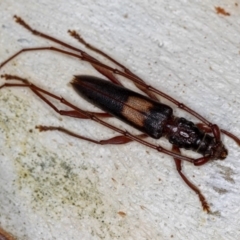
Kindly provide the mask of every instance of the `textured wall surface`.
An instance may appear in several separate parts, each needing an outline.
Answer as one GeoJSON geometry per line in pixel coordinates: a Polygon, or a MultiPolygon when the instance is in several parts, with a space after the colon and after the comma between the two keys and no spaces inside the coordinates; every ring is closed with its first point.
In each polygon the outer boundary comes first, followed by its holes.
{"type": "MultiPolygon", "coordinates": [[[[85,141],[78,140],[58,132],[40,132],[34,128],[38,124],[62,126],[94,139],[104,139],[116,135],[113,131],[91,121],[73,119],[59,115],[26,88],[0,89],[0,225],[19,239],[199,239],[240,239],[240,149],[235,142],[223,135],[223,141],[229,151],[229,155],[225,161],[216,161],[197,168],[186,162],[183,169],[189,177],[202,191],[211,206],[211,214],[203,213],[198,197],[183,182],[176,172],[173,160],[169,157],[137,143],[115,146],[98,146],[85,141]]],[[[164,91],[197,111],[210,121],[216,123],[222,128],[240,136],[240,80],[240,63],[239,58],[240,44],[239,19],[240,7],[237,2],[212,0],[210,4],[200,1],[149,1],[145,0],[127,1],[97,1],[89,0],[51,1],[9,0],[0,2],[1,15],[0,22],[0,62],[22,48],[52,46],[59,46],[35,36],[14,22],[13,14],[19,15],[35,28],[56,37],[77,47],[85,48],[67,34],[67,29],[73,29],[81,33],[84,38],[125,65],[151,85],[164,91]],[[222,7],[228,14],[217,14],[216,7],[222,7]]],[[[0,74],[6,73],[19,75],[85,109],[97,111],[98,110],[77,96],[68,83],[75,74],[86,74],[100,76],[89,64],[58,53],[46,51],[25,53],[10,62],[0,70],[0,74]]],[[[129,127],[118,121],[110,119],[116,126],[133,131],[129,127]]],[[[175,115],[187,117],[196,122],[194,118],[174,108],[175,115]]],[[[164,139],[157,142],[161,145],[171,147],[164,139]]],[[[53,101],[60,109],[67,109],[59,103],[53,101]]],[[[131,88],[134,87],[123,79],[124,83],[131,88]]],[[[197,157],[191,151],[187,155],[197,157]]]]}

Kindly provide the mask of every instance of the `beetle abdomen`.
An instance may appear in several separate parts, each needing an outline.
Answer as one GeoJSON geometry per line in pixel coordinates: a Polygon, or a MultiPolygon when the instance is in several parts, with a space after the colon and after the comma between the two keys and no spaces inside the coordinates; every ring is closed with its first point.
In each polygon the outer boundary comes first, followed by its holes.
{"type": "Polygon", "coordinates": [[[119,119],[123,121],[145,133],[154,138],[160,138],[162,135],[163,126],[166,121],[172,116],[172,109],[168,106],[155,101],[147,97],[135,92],[128,89],[99,78],[90,76],[75,76],[72,82],[74,89],[86,100],[90,102],[104,111],[109,113],[119,119]]]}

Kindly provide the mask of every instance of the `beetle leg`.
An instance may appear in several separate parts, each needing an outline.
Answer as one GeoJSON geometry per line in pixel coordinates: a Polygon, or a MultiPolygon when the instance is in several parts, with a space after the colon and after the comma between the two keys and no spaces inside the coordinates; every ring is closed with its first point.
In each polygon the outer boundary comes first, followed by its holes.
{"type": "MultiPolygon", "coordinates": [[[[80,111],[74,110],[59,110],[47,99],[40,93],[42,93],[59,100],[60,99],[53,94],[52,94],[47,91],[44,90],[31,83],[26,79],[14,75],[4,74],[6,75],[1,75],[1,77],[6,79],[7,80],[14,80],[22,82],[23,83],[6,83],[1,86],[0,85],[0,89],[4,87],[27,87],[29,88],[59,114],[71,117],[85,119],[90,119],[86,114],[82,114],[80,111]]],[[[98,144],[104,145],[105,144],[124,144],[133,141],[132,139],[126,138],[128,137],[122,135],[111,138],[110,139],[97,141],[77,134],[61,127],[48,126],[44,126],[40,125],[41,126],[35,126],[41,131],[50,131],[57,130],[65,133],[72,136],[98,144]]],[[[113,117],[107,113],[89,112],[85,111],[85,113],[93,115],[100,118],[113,117]]],[[[145,134],[138,134],[140,135],[136,135],[136,137],[140,138],[144,138],[148,136],[145,134]]]]}
{"type": "MultiPolygon", "coordinates": [[[[160,101],[159,100],[153,92],[149,91],[148,90],[145,86],[146,84],[141,78],[136,75],[123,65],[107,54],[101,50],[90,44],[84,40],[85,39],[81,37],[81,35],[74,30],[68,30],[68,33],[73,37],[87,48],[96,53],[104,57],[109,60],[117,66],[120,67],[121,70],[130,76],[131,76],[136,79],[142,83],[144,83],[144,86],[140,85],[136,82],[133,81],[133,82],[136,86],[138,88],[144,93],[148,95],[151,98],[156,101],[160,101]]],[[[112,73],[110,77],[109,78],[110,72],[109,74],[110,71],[105,68],[103,68],[99,69],[99,66],[92,64],[92,66],[111,81],[120,85],[123,85],[118,80],[112,73]]]]}
{"type": "Polygon", "coordinates": [[[220,137],[221,135],[219,127],[215,124],[214,124],[210,126],[206,125],[202,123],[197,123],[196,126],[200,129],[207,133],[212,133],[216,139],[217,141],[221,141],[220,137]]]}
{"type": "Polygon", "coordinates": [[[5,230],[1,227],[0,228],[0,239],[5,240],[16,240],[16,238],[10,233],[5,230]]]}
{"type": "Polygon", "coordinates": [[[240,139],[236,136],[230,132],[227,131],[223,129],[220,129],[220,131],[226,135],[234,140],[238,145],[240,148],[240,139]]]}
{"type": "MultiPolygon", "coordinates": [[[[196,186],[186,177],[182,171],[182,161],[180,159],[176,158],[174,158],[175,163],[176,167],[177,170],[179,174],[183,180],[198,196],[203,208],[203,210],[207,212],[208,213],[210,213],[210,208],[208,204],[206,199],[197,186],[196,186]]],[[[181,153],[179,148],[173,145],[172,150],[177,153],[181,153]]]]}
{"type": "Polygon", "coordinates": [[[202,123],[197,123],[196,126],[200,129],[207,133],[212,133],[212,130],[209,126],[202,123]]]}
{"type": "MultiPolygon", "coordinates": [[[[10,75],[6,74],[5,75],[1,75],[1,77],[6,79],[7,80],[15,80],[23,82],[21,83],[6,83],[1,86],[0,85],[0,89],[4,87],[27,87],[29,88],[44,101],[58,113],[61,115],[63,115],[76,118],[86,119],[90,119],[86,114],[82,114],[82,113],[76,110],[59,110],[47,99],[40,93],[42,93],[59,100],[55,95],[48,92],[36,86],[31,83],[26,79],[14,75],[10,75]]],[[[65,133],[74,137],[98,144],[104,145],[107,144],[124,144],[133,141],[132,139],[126,138],[128,137],[122,135],[111,138],[110,139],[97,141],[74,133],[62,127],[46,126],[44,126],[40,125],[35,127],[42,131],[50,131],[57,130],[65,133]]],[[[93,115],[100,118],[113,117],[107,113],[103,112],[104,113],[89,112],[85,111],[85,113],[93,115]]],[[[148,136],[145,134],[138,134],[140,135],[136,135],[136,137],[140,138],[144,138],[148,136]]]]}
{"type": "MultiPolygon", "coordinates": [[[[125,144],[132,141],[134,140],[128,138],[125,136],[121,135],[113,137],[108,139],[102,140],[93,140],[95,139],[85,137],[67,129],[62,127],[57,126],[47,126],[39,125],[35,127],[40,130],[38,131],[59,131],[76,138],[84,140],[97,144],[101,145],[114,144],[116,145],[121,144],[125,144]]],[[[136,135],[136,137],[140,138],[144,138],[148,136],[145,134],[138,134],[140,135],[136,135]]]]}
{"type": "Polygon", "coordinates": [[[216,125],[212,125],[212,127],[210,127],[202,123],[198,123],[197,125],[196,123],[196,126],[207,133],[213,133],[213,134],[217,140],[219,135],[219,139],[220,141],[220,137],[219,134],[220,136],[219,130],[226,135],[231,138],[240,146],[240,139],[231,133],[223,129],[219,129],[217,125],[217,127],[216,129],[216,125]]]}
{"type": "MultiPolygon", "coordinates": [[[[13,75],[5,74],[0,76],[1,78],[5,78],[7,80],[14,80],[22,82],[20,83],[6,83],[0,86],[0,89],[4,87],[25,87],[29,88],[37,95],[41,98],[52,108],[61,115],[65,115],[70,117],[84,119],[88,119],[90,118],[85,115],[87,114],[82,114],[82,113],[76,110],[59,110],[47,99],[41,94],[40,93],[40,92],[51,97],[56,99],[59,100],[59,99],[55,97],[55,95],[34,85],[28,81],[29,80],[13,75]]],[[[100,118],[104,118],[113,117],[109,114],[104,112],[92,112],[86,111],[86,113],[93,114],[98,117],[100,118]]]]}

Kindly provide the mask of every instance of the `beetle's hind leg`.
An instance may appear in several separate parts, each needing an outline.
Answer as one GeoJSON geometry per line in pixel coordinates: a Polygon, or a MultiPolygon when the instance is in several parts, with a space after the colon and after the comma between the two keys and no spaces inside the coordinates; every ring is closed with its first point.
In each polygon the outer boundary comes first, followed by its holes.
{"type": "MultiPolygon", "coordinates": [[[[85,47],[94,52],[104,57],[113,63],[118,67],[120,68],[120,72],[122,71],[127,74],[127,76],[131,77],[138,80],[140,82],[147,86],[145,82],[139,77],[132,72],[126,67],[104,52],[86,41],[85,40],[81,35],[74,30],[68,30],[68,33],[79,42],[85,46],[85,47]]],[[[111,70],[109,70],[103,67],[103,68],[98,65],[95,65],[91,63],[94,68],[109,79],[111,81],[116,84],[121,85],[123,84],[116,78],[116,77],[111,70]]],[[[149,91],[148,90],[145,86],[139,85],[136,81],[132,81],[136,86],[138,88],[144,93],[148,95],[151,98],[156,101],[160,101],[159,100],[153,92],[149,91]]]]}
{"type": "MultiPolygon", "coordinates": [[[[33,91],[34,93],[46,103],[56,112],[61,115],[77,118],[84,119],[91,119],[92,114],[93,115],[98,118],[107,118],[112,116],[107,113],[103,112],[102,113],[85,111],[74,106],[61,97],[59,97],[33,84],[26,79],[15,75],[5,74],[0,76],[1,78],[5,78],[7,80],[14,80],[21,83],[6,83],[0,86],[0,89],[6,87],[26,87],[33,91]],[[58,100],[73,109],[71,110],[59,110],[52,102],[47,99],[44,95],[58,100]]],[[[102,145],[109,144],[124,144],[133,141],[133,140],[123,135],[116,136],[112,138],[104,140],[97,140],[91,139],[75,133],[66,129],[61,127],[49,126],[44,126],[40,125],[35,127],[41,131],[52,131],[56,130],[80,139],[102,145]]],[[[141,138],[145,138],[148,136],[145,134],[140,134],[135,137],[141,138]]]]}
{"type": "Polygon", "coordinates": [[[64,99],[53,94],[33,84],[26,79],[15,75],[5,74],[4,74],[0,76],[2,78],[3,78],[8,81],[9,80],[14,80],[18,82],[10,83],[7,82],[0,86],[0,89],[6,87],[26,87],[33,91],[33,92],[45,102],[55,111],[59,114],[75,118],[85,119],[89,119],[89,117],[85,114],[93,114],[98,117],[100,118],[104,118],[113,117],[107,113],[103,112],[96,112],[82,111],[78,111],[77,107],[74,108],[76,109],[66,110],[59,110],[43,95],[47,95],[50,97],[60,101],[60,102],[65,100],[64,99]]]}

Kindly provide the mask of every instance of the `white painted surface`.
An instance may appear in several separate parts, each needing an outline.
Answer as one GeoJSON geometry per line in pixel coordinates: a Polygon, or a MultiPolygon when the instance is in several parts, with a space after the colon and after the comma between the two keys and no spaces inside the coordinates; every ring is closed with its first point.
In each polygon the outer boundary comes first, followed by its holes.
{"type": "MultiPolygon", "coordinates": [[[[202,211],[198,198],[181,180],[175,170],[173,161],[168,157],[135,143],[122,146],[98,146],[69,137],[57,132],[40,133],[33,128],[38,124],[53,125],[60,125],[90,137],[100,139],[112,136],[113,132],[95,123],[77,120],[59,116],[27,89],[1,89],[0,94],[0,206],[0,222],[2,227],[15,235],[19,239],[239,239],[240,235],[240,193],[240,148],[230,139],[224,136],[223,140],[229,150],[229,157],[224,161],[213,162],[200,167],[195,167],[189,164],[184,165],[185,172],[201,189],[209,202],[214,214],[208,215],[202,211]],[[125,218],[118,215],[119,211],[126,212],[125,218]]],[[[239,23],[239,7],[234,2],[214,1],[207,3],[196,1],[192,3],[184,1],[95,1],[73,0],[67,1],[15,1],[9,0],[0,2],[1,15],[0,46],[0,62],[23,47],[48,46],[52,44],[42,39],[35,37],[14,22],[12,16],[16,14],[22,17],[35,28],[50,34],[76,46],[81,46],[67,34],[67,29],[74,29],[80,32],[88,41],[110,54],[146,80],[150,84],[168,93],[188,105],[219,126],[240,136],[240,104],[239,23]],[[224,7],[232,16],[216,15],[215,6],[224,7]]],[[[0,73],[18,74],[51,91],[68,99],[79,106],[89,109],[94,109],[77,96],[68,85],[74,74],[87,74],[98,75],[89,64],[55,53],[44,52],[23,54],[3,68],[0,73]]]]}

